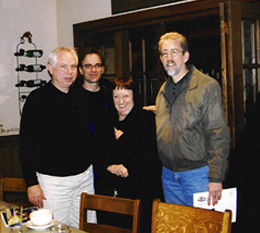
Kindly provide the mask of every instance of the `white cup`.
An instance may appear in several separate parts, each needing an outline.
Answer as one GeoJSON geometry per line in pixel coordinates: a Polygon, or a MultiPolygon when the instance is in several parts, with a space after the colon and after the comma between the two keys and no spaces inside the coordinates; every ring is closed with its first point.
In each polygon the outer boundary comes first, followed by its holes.
{"type": "Polygon", "coordinates": [[[50,223],[53,217],[53,211],[48,209],[41,209],[31,212],[29,216],[31,221],[34,226],[44,226],[50,223]]]}

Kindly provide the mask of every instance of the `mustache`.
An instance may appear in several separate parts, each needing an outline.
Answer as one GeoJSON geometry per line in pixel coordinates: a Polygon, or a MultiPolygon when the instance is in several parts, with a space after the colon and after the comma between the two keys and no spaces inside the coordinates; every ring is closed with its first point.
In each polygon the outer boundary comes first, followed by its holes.
{"type": "Polygon", "coordinates": [[[177,63],[172,60],[168,60],[166,64],[168,66],[170,64],[177,65],[175,64],[177,63]]]}

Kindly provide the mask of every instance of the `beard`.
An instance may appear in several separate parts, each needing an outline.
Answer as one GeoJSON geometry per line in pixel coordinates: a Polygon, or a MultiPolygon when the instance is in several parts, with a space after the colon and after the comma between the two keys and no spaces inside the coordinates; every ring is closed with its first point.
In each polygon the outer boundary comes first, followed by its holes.
{"type": "Polygon", "coordinates": [[[171,77],[176,75],[179,74],[180,70],[181,72],[182,66],[177,66],[176,62],[175,62],[171,60],[169,62],[168,60],[165,66],[165,70],[170,77],[171,75],[171,77]]]}

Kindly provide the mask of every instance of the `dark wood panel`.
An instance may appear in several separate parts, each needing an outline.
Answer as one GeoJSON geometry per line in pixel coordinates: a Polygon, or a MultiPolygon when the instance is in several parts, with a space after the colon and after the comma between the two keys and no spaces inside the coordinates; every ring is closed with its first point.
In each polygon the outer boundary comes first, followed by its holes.
{"type": "Polygon", "coordinates": [[[77,46],[78,38],[80,32],[86,31],[89,33],[99,33],[104,32],[113,31],[138,27],[157,24],[165,22],[171,22],[187,18],[191,18],[200,17],[208,15],[219,15],[219,4],[222,0],[209,0],[207,1],[198,1],[172,6],[165,7],[132,13],[126,14],[128,15],[123,15],[97,20],[85,22],[73,25],[74,31],[74,41],[77,46]]]}
{"type": "Polygon", "coordinates": [[[20,162],[19,157],[19,137],[20,136],[17,135],[13,136],[4,136],[0,137],[0,176],[3,177],[22,177],[20,162]]]}
{"type": "Polygon", "coordinates": [[[183,2],[183,0],[151,0],[147,1],[133,0],[112,0],[112,14],[113,14],[130,11],[139,9],[157,6],[169,3],[179,2],[183,2]]]}

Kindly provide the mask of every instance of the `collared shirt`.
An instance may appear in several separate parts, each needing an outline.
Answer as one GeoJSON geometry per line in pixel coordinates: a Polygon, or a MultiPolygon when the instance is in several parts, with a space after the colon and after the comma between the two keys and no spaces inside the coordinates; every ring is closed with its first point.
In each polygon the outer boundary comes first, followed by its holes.
{"type": "Polygon", "coordinates": [[[183,78],[176,83],[174,83],[171,77],[168,77],[166,81],[165,90],[165,98],[166,96],[168,103],[169,101],[170,106],[172,106],[178,95],[181,91],[183,86],[187,79],[187,77],[189,77],[192,72],[193,68],[192,70],[193,67],[191,67],[188,72],[188,73],[185,74],[183,78]]]}

